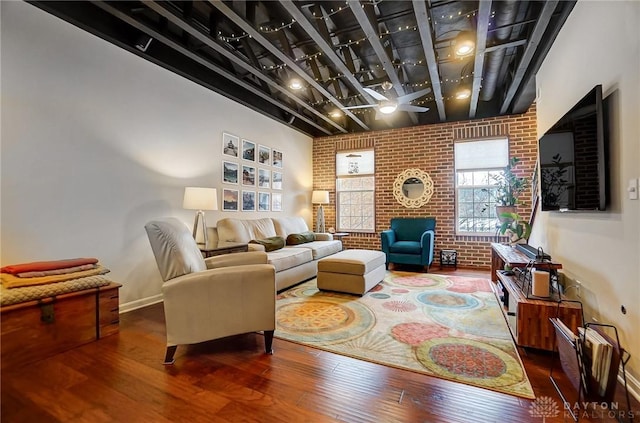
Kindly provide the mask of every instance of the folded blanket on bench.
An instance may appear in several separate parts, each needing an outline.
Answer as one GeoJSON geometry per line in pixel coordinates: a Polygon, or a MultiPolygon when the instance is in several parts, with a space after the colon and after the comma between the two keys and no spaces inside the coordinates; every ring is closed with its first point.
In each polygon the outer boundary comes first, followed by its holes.
{"type": "Polygon", "coordinates": [[[73,259],[68,259],[48,261],[43,261],[10,265],[0,268],[0,273],[6,273],[15,275],[20,273],[29,272],[37,272],[62,269],[89,264],[98,264],[98,258],[75,258],[73,259]]]}
{"type": "Polygon", "coordinates": [[[39,277],[31,277],[27,278],[19,277],[9,273],[0,273],[0,280],[5,288],[14,288],[39,285],[66,281],[91,276],[107,274],[110,270],[100,265],[93,269],[64,274],[43,276],[39,277]]]}

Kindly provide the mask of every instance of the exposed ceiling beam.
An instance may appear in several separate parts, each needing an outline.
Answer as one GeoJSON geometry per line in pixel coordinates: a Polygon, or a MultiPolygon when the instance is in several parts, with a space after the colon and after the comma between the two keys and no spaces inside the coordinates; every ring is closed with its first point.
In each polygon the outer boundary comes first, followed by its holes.
{"type": "MultiPolygon", "coordinates": [[[[336,123],[328,117],[316,110],[304,101],[282,87],[275,81],[263,74],[261,70],[255,68],[221,46],[207,34],[195,28],[157,2],[145,2],[145,5],[160,15],[166,18],[181,29],[211,48],[224,57],[230,60],[236,65],[249,72],[261,80],[265,81],[270,87],[284,95],[340,131],[346,133],[346,129],[336,123]]],[[[253,87],[253,93],[262,92],[254,87],[253,87]]]]}
{"type": "Polygon", "coordinates": [[[474,120],[476,113],[482,81],[486,48],[486,43],[491,13],[491,0],[480,0],[477,15],[476,48],[473,79],[469,113],[469,118],[474,120]]]}
{"type": "Polygon", "coordinates": [[[360,95],[361,95],[370,103],[375,103],[375,100],[364,90],[362,85],[354,75],[352,71],[348,67],[336,53],[333,48],[308,20],[301,10],[292,2],[287,0],[280,0],[281,4],[296,21],[307,33],[318,46],[322,52],[324,56],[330,60],[339,72],[343,74],[345,79],[347,79],[360,95]]]}
{"type": "Polygon", "coordinates": [[[515,40],[502,43],[490,46],[491,47],[486,47],[485,52],[486,53],[488,53],[499,50],[513,47],[517,47],[523,45],[527,43],[527,39],[521,39],[519,40],[515,40]]]}
{"type": "Polygon", "coordinates": [[[444,103],[437,60],[435,54],[434,46],[427,6],[425,0],[413,0],[413,6],[416,17],[418,27],[427,65],[432,88],[440,121],[446,121],[445,103],[444,103]]]}
{"type": "MultiPolygon", "coordinates": [[[[210,5],[211,4],[225,15],[234,23],[271,53],[284,63],[293,71],[310,84],[336,106],[341,108],[343,104],[337,99],[304,70],[298,66],[295,62],[284,54],[274,45],[262,35],[259,31],[254,28],[241,17],[234,12],[231,8],[221,1],[215,0],[209,0],[210,5]]],[[[365,130],[371,129],[348,109],[343,112],[353,120],[365,130]]],[[[346,133],[346,130],[340,126],[342,131],[346,133]]]]}
{"type": "MultiPolygon", "coordinates": [[[[203,58],[162,34],[149,26],[138,21],[132,17],[107,3],[94,1],[93,4],[135,28],[147,34],[162,43],[188,57],[196,62],[221,75],[227,79],[258,96],[281,109],[287,112],[328,135],[332,135],[332,132],[291,108],[271,96],[256,89],[256,87],[238,78],[233,74],[226,70],[203,58]]],[[[236,97],[235,101],[240,101],[236,97]]]]}
{"type": "MultiPolygon", "coordinates": [[[[360,25],[369,43],[375,52],[391,82],[398,96],[406,95],[404,89],[393,64],[386,52],[384,47],[380,41],[379,29],[374,27],[366,12],[365,8],[370,6],[361,4],[359,0],[349,0],[348,3],[352,12],[360,25]]],[[[417,124],[418,121],[415,113],[408,113],[413,123],[417,124]]]]}
{"type": "Polygon", "coordinates": [[[532,61],[521,85],[529,89],[520,89],[512,102],[511,109],[512,113],[522,113],[526,111],[535,99],[536,95],[535,77],[558,34],[576,4],[577,0],[570,0],[561,2],[561,11],[554,16],[554,22],[549,31],[545,32],[545,40],[538,50],[536,56],[532,61]]]}
{"type": "Polygon", "coordinates": [[[544,4],[543,8],[533,30],[521,59],[515,72],[514,77],[507,91],[500,110],[500,114],[505,114],[523,81],[528,67],[539,45],[550,22],[559,0],[546,0],[544,4]]]}

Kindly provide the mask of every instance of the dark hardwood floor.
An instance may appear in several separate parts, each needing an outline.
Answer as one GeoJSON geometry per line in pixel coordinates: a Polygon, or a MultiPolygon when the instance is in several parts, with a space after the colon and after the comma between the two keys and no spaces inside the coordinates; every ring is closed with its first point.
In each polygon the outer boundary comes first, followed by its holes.
{"type": "MultiPolygon", "coordinates": [[[[121,315],[120,333],[26,366],[5,371],[1,376],[1,422],[374,422],[570,422],[549,379],[550,355],[534,351],[519,351],[537,397],[550,397],[559,407],[557,416],[543,418],[531,413],[533,401],[366,362],[275,339],[273,355],[264,355],[262,335],[253,333],[191,346],[179,346],[174,366],[163,366],[165,343],[162,305],[158,304],[121,315]]],[[[606,412],[599,408],[582,415],[580,421],[612,421],[606,412]]],[[[446,272],[462,276],[488,276],[488,272],[459,270],[446,272]]],[[[572,392],[567,380],[561,377],[561,386],[568,392],[572,392]]],[[[638,403],[632,406],[638,415],[638,403]]]]}

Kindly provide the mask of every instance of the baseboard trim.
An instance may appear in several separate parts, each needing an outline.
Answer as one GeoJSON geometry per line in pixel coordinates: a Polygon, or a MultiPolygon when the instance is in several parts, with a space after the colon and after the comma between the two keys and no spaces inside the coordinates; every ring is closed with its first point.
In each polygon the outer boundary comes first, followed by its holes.
{"type": "Polygon", "coordinates": [[[158,294],[153,296],[137,300],[122,304],[119,307],[119,314],[125,313],[145,307],[151,305],[156,304],[162,302],[162,294],[158,294]]]}
{"type": "MultiPolygon", "coordinates": [[[[631,375],[627,371],[626,376],[628,393],[640,403],[640,381],[631,375]]],[[[620,384],[624,387],[624,380],[622,376],[622,367],[620,367],[618,376],[618,380],[620,384]]]]}

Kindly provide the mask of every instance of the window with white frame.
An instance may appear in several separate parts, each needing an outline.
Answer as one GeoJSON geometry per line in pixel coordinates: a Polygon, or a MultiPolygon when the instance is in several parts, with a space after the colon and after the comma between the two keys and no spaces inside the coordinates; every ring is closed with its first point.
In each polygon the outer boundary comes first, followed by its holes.
{"type": "Polygon", "coordinates": [[[504,172],[509,160],[509,145],[507,137],[498,139],[461,141],[456,142],[454,147],[456,176],[455,180],[456,198],[456,232],[460,234],[479,235],[493,234],[496,230],[497,217],[495,212],[496,182],[504,172]]]}
{"type": "Polygon", "coordinates": [[[375,232],[375,177],[374,172],[375,156],[373,148],[359,151],[341,152],[336,155],[337,230],[344,232],[375,232]]]}

